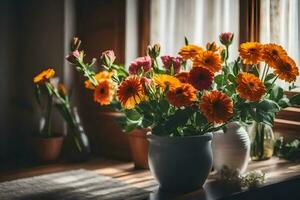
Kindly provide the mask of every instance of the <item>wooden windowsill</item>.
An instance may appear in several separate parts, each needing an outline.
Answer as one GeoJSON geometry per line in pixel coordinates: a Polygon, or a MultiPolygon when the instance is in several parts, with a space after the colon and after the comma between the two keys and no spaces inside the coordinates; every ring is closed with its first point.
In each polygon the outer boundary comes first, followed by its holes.
{"type": "Polygon", "coordinates": [[[212,172],[204,186],[204,190],[201,189],[192,193],[181,195],[163,193],[157,190],[158,185],[148,170],[134,170],[132,162],[123,162],[106,159],[96,159],[83,163],[66,163],[64,162],[39,166],[30,168],[3,172],[0,173],[0,182],[5,181],[28,177],[57,172],[79,169],[84,169],[93,171],[99,174],[109,176],[119,181],[144,190],[146,194],[149,193],[150,199],[166,199],[158,197],[164,196],[168,199],[224,199],[250,199],[244,197],[250,197],[254,195],[257,199],[261,199],[265,195],[271,199],[275,199],[277,194],[289,194],[296,198],[298,190],[293,190],[293,184],[299,184],[300,180],[300,162],[291,162],[274,157],[270,160],[255,162],[251,162],[248,168],[250,170],[261,170],[266,173],[266,183],[259,187],[259,188],[248,190],[235,191],[216,181],[216,176],[215,172],[212,172]],[[283,190],[276,190],[271,188],[277,188],[279,185],[283,190]],[[272,193],[267,192],[271,189],[272,193]]]}

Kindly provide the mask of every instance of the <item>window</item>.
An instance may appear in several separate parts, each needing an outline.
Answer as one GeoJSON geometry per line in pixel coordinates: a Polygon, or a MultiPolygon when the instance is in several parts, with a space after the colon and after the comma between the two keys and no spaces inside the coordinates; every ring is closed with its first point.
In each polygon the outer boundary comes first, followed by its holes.
{"type": "Polygon", "coordinates": [[[233,32],[235,35],[235,39],[232,47],[231,48],[231,58],[234,59],[237,55],[239,36],[239,0],[231,0],[229,1],[219,0],[163,0],[165,1],[158,0],[151,0],[151,27],[150,40],[152,44],[158,42],[160,42],[162,50],[162,54],[168,54],[175,55],[184,44],[184,37],[186,36],[190,42],[198,45],[205,46],[207,42],[218,41],[218,35],[222,32],[233,32]]]}
{"type": "MultiPolygon", "coordinates": [[[[260,14],[261,18],[260,23],[260,42],[270,42],[277,43],[283,46],[287,50],[289,55],[293,58],[299,67],[300,61],[300,43],[299,39],[300,23],[299,17],[300,19],[300,2],[297,0],[261,0],[261,10],[260,14]]],[[[277,82],[282,86],[285,87],[287,84],[282,81],[277,82]]],[[[298,78],[296,82],[296,86],[300,86],[300,79],[298,78]]]]}

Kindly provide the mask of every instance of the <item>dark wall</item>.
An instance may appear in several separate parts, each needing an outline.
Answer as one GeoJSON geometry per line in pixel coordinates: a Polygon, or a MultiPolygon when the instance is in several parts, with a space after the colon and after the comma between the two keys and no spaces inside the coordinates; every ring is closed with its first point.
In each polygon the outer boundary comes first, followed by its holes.
{"type": "Polygon", "coordinates": [[[58,0],[45,1],[35,0],[18,1],[16,0],[1,0],[0,3],[0,61],[1,79],[0,80],[1,88],[0,109],[1,107],[0,144],[0,158],[13,159],[24,156],[28,150],[26,144],[27,136],[31,135],[37,130],[38,124],[38,113],[36,109],[33,93],[33,86],[32,79],[35,74],[48,67],[53,67],[59,76],[62,76],[64,60],[64,1],[58,0]]]}

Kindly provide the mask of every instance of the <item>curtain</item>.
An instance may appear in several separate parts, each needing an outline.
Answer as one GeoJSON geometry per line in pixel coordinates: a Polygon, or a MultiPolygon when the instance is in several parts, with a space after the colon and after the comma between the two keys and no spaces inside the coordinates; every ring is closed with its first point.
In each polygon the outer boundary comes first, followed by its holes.
{"type": "MultiPolygon", "coordinates": [[[[300,4],[299,0],[261,0],[261,10],[260,14],[261,18],[260,31],[260,41],[264,43],[272,42],[273,43],[277,43],[281,45],[286,49],[288,53],[295,61],[298,67],[300,63],[300,44],[299,40],[300,22],[300,4]]],[[[278,85],[279,84],[284,87],[287,87],[287,84],[282,81],[278,81],[278,85]]],[[[298,78],[296,82],[296,86],[300,86],[300,79],[298,78]]]]}
{"type": "Polygon", "coordinates": [[[217,41],[219,45],[218,37],[221,32],[233,32],[235,36],[233,44],[230,50],[230,60],[234,59],[238,56],[239,26],[239,0],[163,0],[151,0],[151,29],[150,38],[151,44],[159,42],[161,46],[162,55],[167,54],[175,55],[184,44],[184,37],[186,36],[191,44],[195,44],[205,46],[207,42],[217,41]]]}

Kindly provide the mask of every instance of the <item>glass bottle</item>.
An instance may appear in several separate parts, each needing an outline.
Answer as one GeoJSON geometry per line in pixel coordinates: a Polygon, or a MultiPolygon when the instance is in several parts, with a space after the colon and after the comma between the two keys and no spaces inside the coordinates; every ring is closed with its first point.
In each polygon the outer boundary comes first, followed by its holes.
{"type": "Polygon", "coordinates": [[[274,134],[272,129],[269,125],[261,123],[254,122],[251,128],[250,128],[251,148],[250,155],[252,160],[256,161],[269,159],[272,157],[274,150],[275,141],[274,134]]]}

